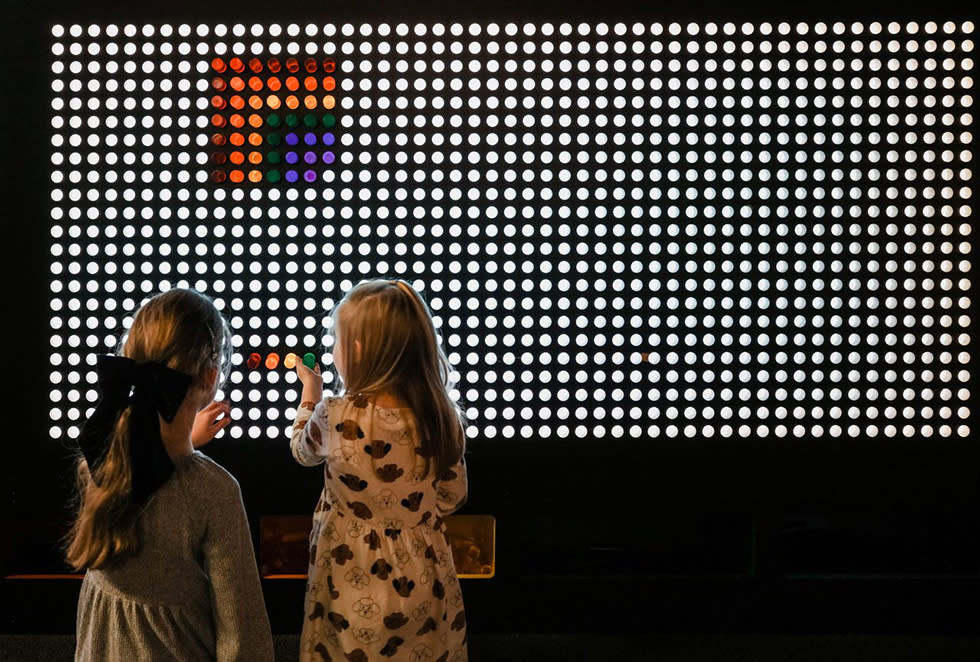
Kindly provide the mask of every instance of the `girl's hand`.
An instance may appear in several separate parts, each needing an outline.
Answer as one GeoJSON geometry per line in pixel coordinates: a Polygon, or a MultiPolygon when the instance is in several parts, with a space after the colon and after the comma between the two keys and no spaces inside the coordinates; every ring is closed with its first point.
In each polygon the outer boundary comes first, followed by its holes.
{"type": "Polygon", "coordinates": [[[296,368],[297,376],[302,385],[302,389],[301,402],[317,402],[323,398],[323,379],[321,375],[319,363],[315,364],[312,370],[302,363],[297,361],[296,368]]]}
{"type": "Polygon", "coordinates": [[[191,431],[191,440],[194,448],[198,448],[212,441],[217,434],[231,423],[230,411],[231,411],[230,403],[215,401],[206,406],[197,413],[191,431]]]}

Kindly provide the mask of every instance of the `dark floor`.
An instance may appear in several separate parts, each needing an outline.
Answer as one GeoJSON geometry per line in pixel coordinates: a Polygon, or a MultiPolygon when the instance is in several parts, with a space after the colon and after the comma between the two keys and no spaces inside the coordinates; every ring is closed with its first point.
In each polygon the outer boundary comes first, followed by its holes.
{"type": "MultiPolygon", "coordinates": [[[[980,662],[980,636],[966,636],[788,635],[674,635],[622,636],[547,634],[518,634],[514,635],[471,635],[470,662],[586,662],[920,662],[980,662]]],[[[72,659],[74,637],[70,635],[0,635],[0,662],[66,662],[72,659]]],[[[275,642],[278,662],[290,662],[297,659],[298,635],[278,635],[275,642]]]]}

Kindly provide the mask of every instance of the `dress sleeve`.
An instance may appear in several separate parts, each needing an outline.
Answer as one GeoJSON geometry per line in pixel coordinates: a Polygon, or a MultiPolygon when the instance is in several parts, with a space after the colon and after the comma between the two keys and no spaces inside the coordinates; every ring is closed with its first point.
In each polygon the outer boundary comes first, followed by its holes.
{"type": "Polygon", "coordinates": [[[465,504],[468,494],[468,482],[465,461],[462,457],[457,463],[439,475],[436,480],[435,485],[437,492],[437,504],[441,515],[452,514],[465,504]]]}
{"type": "Polygon", "coordinates": [[[325,453],[323,447],[327,429],[325,402],[321,399],[320,403],[304,402],[297,408],[290,444],[293,457],[300,464],[304,466],[315,466],[325,461],[325,453]]]}
{"type": "Polygon", "coordinates": [[[275,659],[270,625],[257,568],[253,545],[239,485],[233,477],[216,488],[211,497],[208,521],[203,550],[205,568],[210,579],[212,611],[216,636],[215,649],[217,662],[271,662],[275,659]]]}

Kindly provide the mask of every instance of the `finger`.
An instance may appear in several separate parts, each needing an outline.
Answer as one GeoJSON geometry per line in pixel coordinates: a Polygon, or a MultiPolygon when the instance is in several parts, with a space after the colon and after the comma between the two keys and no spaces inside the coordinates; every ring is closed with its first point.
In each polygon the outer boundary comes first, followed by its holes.
{"type": "Polygon", "coordinates": [[[226,407],[226,403],[215,401],[211,401],[202,411],[212,414],[211,413],[223,411],[226,407]]]}
{"type": "Polygon", "coordinates": [[[226,417],[221,419],[217,420],[212,423],[212,429],[215,433],[219,432],[229,425],[232,421],[230,417],[226,417]]]}

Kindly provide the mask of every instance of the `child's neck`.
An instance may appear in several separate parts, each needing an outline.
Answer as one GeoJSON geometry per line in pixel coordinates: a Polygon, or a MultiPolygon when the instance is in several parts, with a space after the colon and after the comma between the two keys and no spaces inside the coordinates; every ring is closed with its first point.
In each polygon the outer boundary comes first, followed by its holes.
{"type": "Polygon", "coordinates": [[[190,397],[185,397],[174,418],[173,423],[167,423],[161,419],[160,423],[161,439],[166,451],[171,458],[188,455],[192,453],[194,449],[191,440],[191,432],[197,411],[196,400],[190,397]]]}

